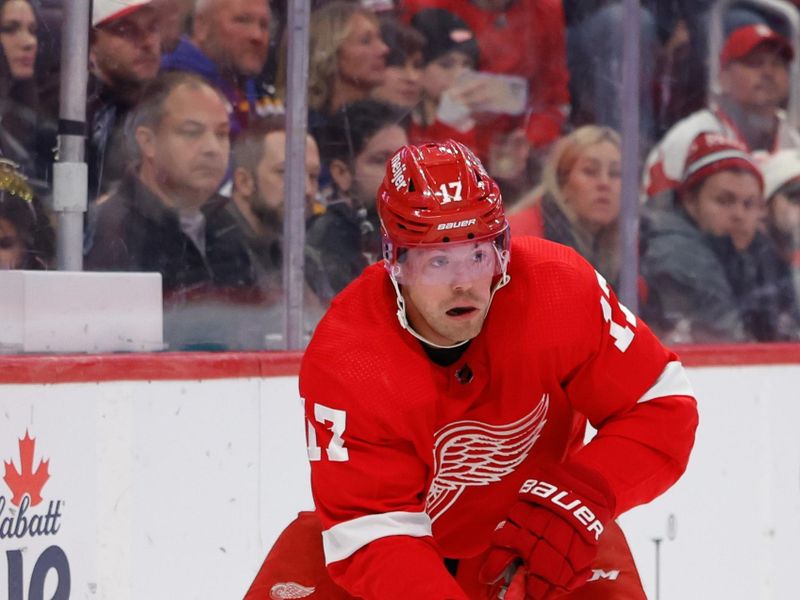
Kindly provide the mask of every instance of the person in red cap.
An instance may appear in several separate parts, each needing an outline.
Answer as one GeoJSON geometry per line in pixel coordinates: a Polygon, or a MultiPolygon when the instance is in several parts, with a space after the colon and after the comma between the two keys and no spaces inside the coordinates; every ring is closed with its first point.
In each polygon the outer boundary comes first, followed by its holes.
{"type": "Polygon", "coordinates": [[[755,24],[735,29],[728,37],[720,53],[721,70],[719,77],[720,97],[705,108],[676,123],[649,154],[644,175],[644,193],[649,199],[679,186],[690,144],[700,132],[716,132],[727,138],[741,142],[749,152],[771,153],[780,149],[800,147],[800,135],[787,121],[782,106],[788,97],[789,85],[789,66],[794,57],[794,50],[788,40],[764,24],[755,24]]]}
{"type": "Polygon", "coordinates": [[[643,248],[640,260],[641,273],[648,285],[648,298],[642,312],[655,331],[668,343],[744,341],[750,337],[737,299],[738,295],[726,273],[726,260],[737,253],[731,235],[747,226],[753,213],[759,214],[763,206],[763,179],[760,171],[744,144],[715,133],[700,133],[690,146],[680,183],[674,192],[672,206],[649,207],[643,227],[643,248]]]}
{"type": "Polygon", "coordinates": [[[664,493],[683,473],[693,444],[697,417],[695,400],[679,358],[659,342],[645,323],[620,304],[607,281],[571,248],[535,237],[511,238],[499,188],[470,150],[455,141],[404,146],[390,157],[376,198],[383,237],[383,264],[374,264],[340,294],[318,326],[303,358],[300,373],[317,529],[304,514],[284,534],[269,558],[248,599],[314,597],[323,558],[330,578],[350,596],[370,600],[447,599],[454,600],[645,599],[625,538],[613,520],[619,515],[664,493]],[[308,542],[294,547],[295,563],[278,569],[287,559],[293,532],[308,542]],[[597,436],[583,444],[587,420],[598,428],[597,436]]]}
{"type": "MultiPolygon", "coordinates": [[[[531,174],[542,163],[549,148],[562,134],[570,104],[564,11],[561,0],[403,0],[402,5],[404,17],[409,21],[419,13],[431,9],[443,9],[455,15],[467,25],[477,43],[477,63],[473,66],[479,72],[511,77],[475,79],[469,89],[470,103],[476,105],[487,102],[496,106],[476,116],[475,141],[472,147],[501,185],[507,202],[512,202],[532,185],[531,174]],[[507,110],[501,107],[517,105],[515,98],[522,98],[522,109],[507,110]]],[[[460,135],[454,139],[465,140],[460,135]]]]}
{"type": "Polygon", "coordinates": [[[122,178],[131,158],[125,138],[124,127],[125,119],[138,101],[144,87],[158,75],[160,66],[160,35],[158,27],[158,12],[149,0],[94,0],[92,7],[92,28],[90,36],[90,63],[91,73],[87,102],[88,139],[87,150],[87,162],[89,166],[89,196],[91,200],[110,191],[122,178]]]}

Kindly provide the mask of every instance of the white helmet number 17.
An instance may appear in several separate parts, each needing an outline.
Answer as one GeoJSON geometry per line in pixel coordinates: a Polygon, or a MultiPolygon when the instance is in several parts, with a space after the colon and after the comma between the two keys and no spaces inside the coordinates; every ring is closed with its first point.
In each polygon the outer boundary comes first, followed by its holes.
{"type": "Polygon", "coordinates": [[[446,204],[452,202],[460,202],[462,199],[461,190],[462,192],[462,183],[459,181],[455,181],[447,184],[441,184],[440,189],[441,199],[440,204],[446,204]],[[453,191],[452,196],[447,188],[453,191]]]}

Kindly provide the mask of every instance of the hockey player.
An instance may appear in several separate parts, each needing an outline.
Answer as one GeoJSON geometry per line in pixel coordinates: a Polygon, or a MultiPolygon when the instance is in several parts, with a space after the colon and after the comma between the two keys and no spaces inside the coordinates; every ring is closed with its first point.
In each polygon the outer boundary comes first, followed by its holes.
{"type": "Polygon", "coordinates": [[[304,514],[282,534],[246,598],[355,597],[376,600],[510,598],[537,600],[553,598],[645,599],[625,538],[613,521],[618,515],[663,493],[685,471],[697,423],[696,402],[677,356],[662,346],[644,323],[620,303],[601,275],[571,249],[541,239],[519,238],[512,245],[498,187],[471,152],[456,142],[402,147],[390,160],[377,198],[384,240],[384,265],[373,265],[337,297],[316,331],[301,363],[300,390],[305,402],[315,515],[304,514]],[[311,564],[323,554],[305,548],[322,545],[328,573],[341,590],[330,592],[331,581],[311,564]],[[583,445],[587,419],[598,430],[595,438],[583,445]]]}

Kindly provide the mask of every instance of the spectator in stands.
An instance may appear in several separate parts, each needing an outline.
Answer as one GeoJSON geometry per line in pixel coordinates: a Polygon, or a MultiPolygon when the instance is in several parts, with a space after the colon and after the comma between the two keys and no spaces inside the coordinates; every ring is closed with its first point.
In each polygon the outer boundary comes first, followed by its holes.
{"type": "Polygon", "coordinates": [[[308,282],[322,300],[328,302],[351,281],[360,274],[364,267],[378,259],[381,253],[380,227],[375,204],[375,195],[384,175],[387,161],[396,150],[408,142],[403,113],[395,107],[373,100],[362,100],[345,105],[329,122],[320,139],[320,153],[331,174],[334,188],[325,212],[310,225],[307,236],[307,243],[319,258],[319,272],[308,272],[308,282]]]}
{"type": "Polygon", "coordinates": [[[38,18],[31,3],[26,0],[0,0],[0,155],[15,162],[40,192],[45,191],[53,157],[52,149],[55,141],[55,125],[39,111],[39,94],[37,89],[36,66],[39,46],[38,31],[38,18]]]}
{"type": "Polygon", "coordinates": [[[32,5],[26,0],[3,0],[0,4],[0,49],[2,53],[2,79],[0,79],[4,100],[10,96],[22,104],[36,100],[35,87],[35,67],[38,45],[38,22],[32,5]]]}
{"type": "Polygon", "coordinates": [[[752,206],[761,202],[763,185],[761,173],[744,145],[715,133],[702,133],[691,143],[681,183],[674,194],[672,207],[649,207],[644,224],[640,264],[641,272],[648,286],[648,297],[642,312],[650,325],[668,342],[702,342],[745,341],[748,337],[738,295],[727,275],[726,262],[736,251],[731,239],[731,232],[743,226],[741,222],[752,206]]]}
{"type": "MultiPolygon", "coordinates": [[[[656,29],[662,43],[656,68],[657,74],[656,96],[657,124],[657,138],[661,137],[676,122],[705,107],[707,103],[708,81],[707,71],[711,8],[716,0],[702,0],[663,2],[647,0],[642,5],[655,16],[656,29]]],[[[772,19],[760,14],[752,2],[736,2],[728,6],[722,17],[723,32],[725,37],[738,28],[760,23],[766,24],[786,36],[780,17],[771,24],[772,19]]],[[[580,13],[594,3],[572,1],[573,7],[564,9],[570,24],[569,12],[574,11],[580,13]]]]}
{"type": "Polygon", "coordinates": [[[89,132],[87,148],[87,161],[89,169],[89,195],[91,200],[110,192],[122,178],[130,159],[124,134],[125,119],[140,98],[143,88],[156,77],[159,71],[160,51],[160,36],[158,26],[158,13],[149,0],[95,0],[93,4],[90,43],[91,76],[89,86],[87,113],[89,132]]]}
{"type": "Polygon", "coordinates": [[[153,0],[153,3],[159,11],[159,27],[161,38],[161,49],[162,53],[172,53],[179,43],[181,36],[188,32],[190,17],[194,7],[195,0],[153,0]]]}
{"type": "Polygon", "coordinates": [[[391,17],[383,17],[381,21],[381,37],[390,50],[386,58],[386,69],[384,82],[372,90],[371,96],[375,99],[411,110],[417,107],[421,99],[421,81],[423,65],[423,55],[422,50],[425,43],[424,37],[417,31],[391,17]]]}
{"type": "MultiPolygon", "coordinates": [[[[462,19],[474,33],[480,50],[479,71],[521,77],[525,84],[523,90],[527,94],[525,107],[517,116],[499,112],[483,116],[478,130],[479,145],[475,148],[479,155],[488,157],[488,169],[494,176],[509,181],[518,176],[519,164],[524,166],[531,148],[542,151],[560,137],[570,101],[566,60],[564,15],[561,0],[405,0],[404,4],[408,18],[427,8],[439,8],[448,10],[462,19]]],[[[497,85],[488,87],[484,92],[495,93],[497,85]]]]}
{"type": "MultiPolygon", "coordinates": [[[[386,59],[388,48],[381,38],[378,20],[373,13],[356,3],[336,0],[312,12],[310,30],[308,95],[310,132],[319,140],[318,132],[327,119],[347,103],[368,98],[373,89],[384,82],[386,71],[386,59]]],[[[278,72],[279,95],[285,96],[287,66],[286,43],[283,43],[278,72]]]]}
{"type": "Polygon", "coordinates": [[[17,269],[38,269],[47,268],[52,255],[53,244],[52,233],[34,202],[34,193],[25,178],[18,170],[15,164],[5,159],[0,159],[0,270],[17,269]],[[49,239],[45,239],[44,235],[49,235],[49,239]]]}
{"type": "MultiPolygon", "coordinates": [[[[764,175],[766,204],[766,217],[765,236],[769,243],[769,258],[773,261],[772,268],[778,277],[779,303],[776,307],[765,306],[765,311],[774,308],[773,318],[775,335],[773,339],[783,339],[796,340],[800,337],[800,330],[797,304],[800,297],[800,150],[790,149],[776,152],[767,158],[760,166],[764,175]]],[[[757,250],[766,244],[753,244],[757,250]]]]}
{"type": "MultiPolygon", "coordinates": [[[[283,289],[282,272],[283,250],[282,246],[285,194],[284,184],[286,131],[284,117],[273,116],[255,123],[235,141],[233,151],[233,178],[232,201],[227,207],[244,233],[244,239],[258,274],[262,290],[274,293],[283,289]]],[[[318,180],[320,172],[320,156],[315,140],[309,135],[306,139],[306,184],[305,189],[306,215],[309,219],[320,207],[318,203],[318,180]]]]}
{"type": "Polygon", "coordinates": [[[516,205],[509,217],[509,222],[515,235],[532,235],[555,241],[573,247],[585,258],[614,286],[618,283],[621,264],[619,249],[619,217],[621,205],[621,141],[618,133],[607,127],[588,125],[576,130],[557,142],[544,165],[541,185],[516,205]]]}
{"type": "MultiPolygon", "coordinates": [[[[611,127],[619,130],[621,126],[623,47],[625,36],[623,31],[625,12],[622,0],[565,0],[563,4],[567,29],[567,48],[570,79],[569,84],[572,101],[572,121],[579,124],[594,123],[611,127]]],[[[656,140],[656,129],[653,92],[656,61],[660,46],[651,5],[656,3],[649,0],[643,0],[640,10],[640,84],[639,91],[640,135],[643,150],[647,151],[656,140]]]]}
{"type": "Polygon", "coordinates": [[[741,312],[744,328],[748,339],[759,341],[779,341],[796,340],[800,331],[800,318],[789,263],[783,258],[765,230],[766,205],[763,195],[750,202],[743,202],[739,209],[739,217],[733,221],[730,234],[731,244],[718,246],[725,270],[741,312]]]}
{"type": "Polygon", "coordinates": [[[762,217],[764,213],[763,199],[759,198],[757,202],[742,204],[741,218],[734,222],[731,234],[732,246],[723,247],[721,254],[726,274],[740,309],[747,339],[758,341],[787,341],[800,339],[800,317],[789,264],[782,259],[771,240],[763,231],[762,217]]]}
{"type": "Polygon", "coordinates": [[[269,45],[270,8],[267,0],[197,0],[192,17],[192,27],[190,36],[183,36],[173,52],[163,57],[162,68],[166,70],[181,70],[195,73],[205,78],[212,84],[222,90],[232,108],[231,121],[231,130],[234,137],[247,127],[249,120],[257,114],[257,107],[266,91],[256,87],[255,79],[261,72],[266,62],[269,45]]]}
{"type": "Polygon", "coordinates": [[[421,80],[422,100],[413,114],[409,136],[413,144],[453,139],[473,148],[477,143],[475,120],[477,105],[470,102],[470,92],[475,78],[471,78],[478,61],[478,46],[473,34],[464,21],[451,12],[441,9],[426,9],[416,14],[411,22],[415,29],[420,32],[426,42],[423,48],[423,67],[421,80]]]}
{"type": "Polygon", "coordinates": [[[789,87],[789,65],[795,56],[789,41],[763,24],[736,29],[728,37],[721,51],[720,98],[703,109],[678,122],[650,153],[645,170],[644,191],[647,197],[652,198],[679,185],[689,146],[700,132],[715,132],[743,143],[750,152],[763,151],[768,153],[779,149],[800,147],[800,134],[790,126],[781,107],[787,99],[789,87]]]}
{"type": "Polygon", "coordinates": [[[761,166],[765,182],[765,194],[767,202],[767,212],[766,221],[768,233],[781,257],[794,270],[800,270],[800,150],[789,149],[779,151],[767,158],[761,166]]]}
{"type": "MultiPolygon", "coordinates": [[[[286,134],[284,117],[275,115],[255,122],[236,139],[232,153],[233,161],[232,201],[226,206],[228,211],[243,233],[242,237],[254,266],[260,294],[259,300],[250,307],[254,311],[246,332],[238,337],[253,339],[253,329],[260,329],[263,342],[254,347],[277,348],[283,338],[283,308],[285,287],[283,277],[283,237],[285,194],[285,152],[286,134]]],[[[318,203],[318,181],[320,170],[320,158],[316,143],[310,135],[306,138],[306,171],[305,204],[307,219],[321,209],[318,203]]],[[[308,338],[324,312],[324,305],[306,283],[303,292],[303,333],[308,338]]],[[[306,245],[306,271],[319,272],[319,257],[306,245]]]]}
{"type": "Polygon", "coordinates": [[[230,146],[229,135],[230,126],[224,96],[204,80],[189,73],[170,73],[159,77],[148,86],[129,123],[130,136],[135,143],[136,169],[127,172],[118,189],[109,199],[97,205],[93,221],[92,242],[86,258],[86,268],[92,270],[131,271],[154,271],[162,274],[166,299],[200,289],[219,288],[248,289],[255,284],[253,269],[239,229],[225,207],[227,200],[215,193],[226,174],[230,146]]]}

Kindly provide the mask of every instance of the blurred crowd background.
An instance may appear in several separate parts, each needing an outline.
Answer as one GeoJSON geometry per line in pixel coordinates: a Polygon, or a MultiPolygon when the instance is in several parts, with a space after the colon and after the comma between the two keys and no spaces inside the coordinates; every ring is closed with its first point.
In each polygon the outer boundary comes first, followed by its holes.
{"type": "MultiPolygon", "coordinates": [[[[537,235],[574,247],[612,284],[620,283],[622,136],[623,0],[311,0],[306,153],[303,329],[307,338],[333,298],[382,252],[374,197],[389,157],[403,144],[454,139],[471,146],[500,185],[514,235],[537,235]]],[[[156,271],[163,276],[165,335],[170,349],[275,349],[284,347],[283,224],[286,186],[287,2],[254,0],[92,0],[89,40],[86,145],[90,193],[85,221],[84,269],[96,271],[156,271]]],[[[718,17],[723,36],[720,49],[708,47],[715,14],[713,0],[642,0],[640,9],[639,162],[641,189],[635,226],[639,234],[638,311],[666,343],[795,342],[800,334],[800,131],[790,108],[798,31],[775,4],[800,17],[800,1],[732,2],[718,17]],[[711,55],[720,67],[710,76],[711,55]]],[[[53,165],[57,155],[63,0],[0,0],[0,269],[55,269],[53,165]]]]}

